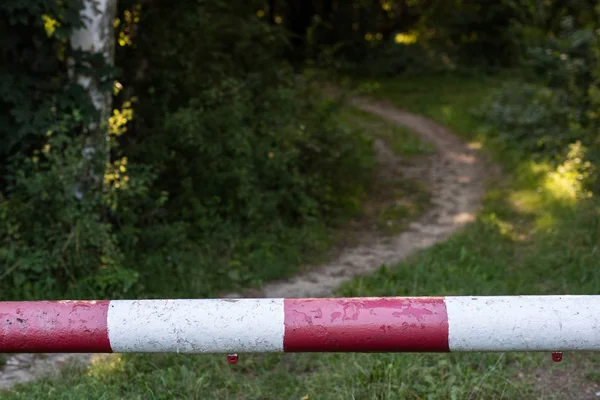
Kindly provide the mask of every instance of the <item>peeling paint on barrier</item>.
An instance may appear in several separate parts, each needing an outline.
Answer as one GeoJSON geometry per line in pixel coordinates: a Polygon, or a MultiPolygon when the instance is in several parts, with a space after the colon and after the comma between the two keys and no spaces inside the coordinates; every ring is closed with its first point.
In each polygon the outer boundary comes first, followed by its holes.
{"type": "Polygon", "coordinates": [[[496,351],[529,351],[600,350],[600,296],[498,296],[492,297],[416,297],[291,299],[116,300],[112,301],[0,302],[0,352],[8,353],[33,352],[88,352],[93,353],[130,352],[220,353],[231,354],[255,352],[397,352],[496,351]]]}
{"type": "Polygon", "coordinates": [[[9,353],[34,352],[70,352],[74,353],[89,352],[105,353],[111,351],[107,330],[107,312],[110,301],[39,301],[37,302],[0,302],[0,352],[9,353]]]}
{"type": "Polygon", "coordinates": [[[367,352],[422,351],[440,352],[448,351],[448,319],[443,298],[361,298],[357,299],[327,299],[285,300],[285,328],[284,351],[297,352],[344,351],[367,352]]]}

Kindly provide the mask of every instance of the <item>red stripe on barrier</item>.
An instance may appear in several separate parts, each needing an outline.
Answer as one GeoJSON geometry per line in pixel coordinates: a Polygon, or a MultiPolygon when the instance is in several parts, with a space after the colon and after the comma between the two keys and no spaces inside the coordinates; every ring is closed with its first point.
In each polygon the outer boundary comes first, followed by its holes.
{"type": "Polygon", "coordinates": [[[448,337],[448,317],[444,298],[347,298],[345,299],[284,299],[285,324],[284,351],[293,352],[391,352],[396,351],[419,352],[449,352],[448,337]]]}
{"type": "Polygon", "coordinates": [[[0,353],[19,352],[95,352],[102,353],[111,352],[107,326],[107,316],[109,301],[42,301],[38,302],[0,302],[0,353]]]}

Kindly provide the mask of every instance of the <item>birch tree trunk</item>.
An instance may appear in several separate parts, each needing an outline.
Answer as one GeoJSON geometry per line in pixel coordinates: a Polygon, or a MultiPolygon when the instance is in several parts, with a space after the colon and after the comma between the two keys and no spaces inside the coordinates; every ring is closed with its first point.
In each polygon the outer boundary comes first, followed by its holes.
{"type": "MultiPolygon", "coordinates": [[[[73,32],[70,39],[72,48],[95,54],[101,54],[108,65],[114,65],[115,42],[114,25],[117,9],[117,0],[84,0],[85,6],[81,13],[85,26],[73,32]]],[[[107,154],[104,161],[108,161],[108,120],[112,111],[112,91],[100,91],[99,84],[93,77],[81,74],[73,73],[72,79],[76,80],[89,94],[93,104],[100,116],[98,122],[90,123],[87,127],[88,138],[84,150],[84,158],[90,163],[95,154],[102,153],[107,154]]],[[[84,179],[90,179],[93,187],[103,183],[103,173],[96,171],[94,167],[87,169],[91,172],[84,179]]],[[[81,199],[84,195],[81,187],[77,189],[76,196],[81,199]]]]}

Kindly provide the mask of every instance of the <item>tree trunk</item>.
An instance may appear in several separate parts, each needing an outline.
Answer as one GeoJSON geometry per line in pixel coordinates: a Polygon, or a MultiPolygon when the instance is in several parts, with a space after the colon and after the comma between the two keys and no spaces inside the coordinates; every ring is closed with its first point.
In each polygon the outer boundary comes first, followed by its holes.
{"type": "MultiPolygon", "coordinates": [[[[73,49],[102,55],[107,65],[114,65],[115,44],[114,25],[117,9],[117,0],[85,0],[85,8],[80,12],[86,26],[74,31],[71,36],[71,44],[73,49]]],[[[95,154],[104,154],[104,162],[108,161],[108,120],[112,111],[112,91],[100,91],[99,84],[93,77],[82,74],[78,74],[72,77],[89,93],[91,100],[99,115],[98,121],[91,123],[87,126],[87,133],[88,137],[83,152],[88,164],[92,163],[95,154]]],[[[87,165],[85,169],[89,171],[83,179],[95,187],[102,184],[103,174],[91,165],[87,165]]],[[[75,192],[78,198],[83,198],[83,191],[81,187],[75,192]]]]}

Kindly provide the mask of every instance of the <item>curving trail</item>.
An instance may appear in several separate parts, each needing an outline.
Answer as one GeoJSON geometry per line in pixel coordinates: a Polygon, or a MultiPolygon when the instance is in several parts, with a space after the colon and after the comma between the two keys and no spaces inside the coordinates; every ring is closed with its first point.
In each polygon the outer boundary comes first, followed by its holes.
{"type": "Polygon", "coordinates": [[[384,173],[401,172],[406,178],[424,181],[431,193],[431,208],[420,218],[411,224],[408,230],[391,237],[371,232],[365,232],[358,246],[344,250],[338,258],[324,265],[311,268],[309,272],[299,275],[288,281],[267,283],[262,289],[265,297],[320,297],[330,295],[341,283],[354,277],[374,271],[384,264],[396,264],[419,250],[433,245],[444,240],[463,225],[474,220],[476,214],[480,207],[483,194],[487,168],[476,149],[464,142],[447,129],[428,119],[399,109],[386,103],[362,98],[354,98],[351,103],[357,107],[394,123],[407,127],[438,148],[437,153],[415,164],[404,165],[382,141],[375,141],[378,160],[386,167],[384,173]]]}
{"type": "MultiPolygon", "coordinates": [[[[247,297],[320,297],[330,295],[342,283],[359,275],[375,271],[383,264],[391,265],[400,262],[417,251],[447,239],[452,233],[467,223],[473,221],[481,203],[487,169],[476,149],[472,148],[445,128],[423,117],[404,111],[385,103],[357,97],[351,101],[354,106],[410,129],[438,148],[438,153],[408,165],[394,155],[386,143],[380,140],[375,141],[377,157],[382,167],[379,173],[385,175],[401,175],[407,178],[422,181],[431,191],[431,206],[428,211],[401,233],[394,236],[373,232],[361,232],[357,246],[343,249],[334,261],[316,267],[287,281],[271,282],[264,285],[262,293],[247,297]]],[[[0,388],[7,388],[15,384],[29,381],[50,373],[55,373],[68,361],[89,362],[91,354],[52,354],[44,355],[20,354],[9,357],[5,366],[0,372],[0,388]]],[[[227,297],[241,297],[234,292],[227,297]]]]}

